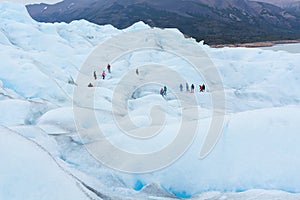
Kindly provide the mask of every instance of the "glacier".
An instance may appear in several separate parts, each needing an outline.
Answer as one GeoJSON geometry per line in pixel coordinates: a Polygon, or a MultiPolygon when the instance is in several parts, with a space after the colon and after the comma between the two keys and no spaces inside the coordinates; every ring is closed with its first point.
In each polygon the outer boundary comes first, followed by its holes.
{"type": "MultiPolygon", "coordinates": [[[[75,85],[81,68],[90,54],[102,43],[123,33],[133,31],[154,29],[141,22],[123,30],[119,30],[110,25],[100,26],[82,20],[65,23],[39,23],[31,19],[24,6],[16,3],[2,2],[0,6],[0,111],[0,150],[1,154],[0,179],[0,199],[175,199],[180,198],[205,199],[300,199],[300,176],[298,172],[300,165],[299,131],[300,125],[300,89],[299,44],[276,46],[272,48],[225,48],[215,49],[185,37],[176,29],[162,30],[166,38],[176,35],[178,40],[194,43],[204,50],[217,68],[223,81],[226,98],[226,112],[224,126],[221,137],[212,152],[205,159],[199,159],[199,152],[212,117],[212,109],[210,89],[202,94],[198,92],[198,84],[203,83],[206,79],[196,74],[185,60],[165,52],[152,50],[132,52],[119,58],[112,63],[112,73],[107,75],[105,80],[93,80],[92,71],[88,77],[95,86],[95,115],[106,136],[114,145],[131,152],[151,152],[162,148],[172,140],[180,122],[180,105],[176,99],[180,93],[178,80],[168,82],[169,94],[163,99],[158,92],[161,86],[153,83],[138,88],[128,99],[128,116],[139,128],[151,125],[150,113],[153,106],[159,105],[163,107],[166,117],[167,128],[160,134],[148,140],[138,141],[123,135],[116,125],[111,112],[113,93],[124,74],[140,65],[152,63],[168,66],[181,74],[188,82],[196,85],[195,94],[183,92],[187,100],[194,95],[198,103],[199,115],[196,120],[200,122],[197,133],[191,145],[181,157],[172,164],[154,172],[134,174],[117,171],[106,166],[95,159],[85,148],[85,141],[77,133],[73,109],[73,93],[77,86],[92,90],[86,86],[75,85]]],[[[139,77],[146,77],[150,70],[155,70],[160,74],[165,73],[156,69],[146,68],[140,71],[139,77]]],[[[99,76],[105,66],[93,66],[99,76]]],[[[88,122],[85,127],[92,128],[88,122]]],[[[121,41],[126,44],[132,41],[121,41]]],[[[161,48],[159,43],[156,48],[161,48]]]]}

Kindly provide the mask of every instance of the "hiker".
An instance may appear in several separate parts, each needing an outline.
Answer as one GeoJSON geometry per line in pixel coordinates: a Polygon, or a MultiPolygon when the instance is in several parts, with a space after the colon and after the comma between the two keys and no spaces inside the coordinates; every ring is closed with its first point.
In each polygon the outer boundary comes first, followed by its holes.
{"type": "Polygon", "coordinates": [[[202,85],[199,85],[199,92],[202,92],[203,90],[203,89],[202,85]]]}
{"type": "Polygon", "coordinates": [[[203,83],[202,88],[203,93],[205,90],[205,85],[203,83]]]}
{"type": "Polygon", "coordinates": [[[164,94],[166,97],[167,93],[167,87],[165,85],[163,89],[164,90],[164,94]]]}
{"type": "Polygon", "coordinates": [[[181,83],[180,86],[179,85],[180,88],[181,93],[183,90],[183,85],[181,83]]]}
{"type": "Polygon", "coordinates": [[[105,71],[103,70],[102,75],[103,81],[105,78],[105,71]]]}
{"type": "Polygon", "coordinates": [[[111,67],[109,63],[107,66],[107,69],[110,74],[111,72],[111,67]]]}
{"type": "Polygon", "coordinates": [[[94,78],[96,81],[97,78],[96,71],[94,71],[94,78]]]}
{"type": "Polygon", "coordinates": [[[89,82],[88,87],[93,87],[92,83],[90,83],[89,82]]]}
{"type": "Polygon", "coordinates": [[[186,81],[186,91],[189,91],[189,85],[186,81]]]}
{"type": "Polygon", "coordinates": [[[161,88],[160,93],[163,97],[164,95],[164,90],[165,89],[161,88]]]}
{"type": "Polygon", "coordinates": [[[139,75],[138,67],[135,72],[136,72],[137,75],[139,75]]]}
{"type": "Polygon", "coordinates": [[[192,84],[191,87],[191,93],[194,93],[194,84],[192,84]]]}

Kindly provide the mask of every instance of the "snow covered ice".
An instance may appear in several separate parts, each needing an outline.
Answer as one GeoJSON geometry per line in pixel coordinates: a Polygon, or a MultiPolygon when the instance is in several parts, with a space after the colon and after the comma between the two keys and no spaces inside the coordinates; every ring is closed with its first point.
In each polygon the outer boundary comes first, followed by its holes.
{"type": "MultiPolygon", "coordinates": [[[[83,20],[67,23],[38,23],[31,19],[24,6],[12,3],[0,3],[0,139],[1,164],[0,169],[0,199],[172,199],[179,197],[198,199],[276,199],[292,200],[300,198],[300,162],[299,158],[300,152],[300,120],[300,67],[299,44],[279,46],[273,48],[230,48],[214,49],[200,43],[198,45],[205,50],[219,71],[224,85],[226,97],[226,113],[224,127],[221,137],[211,154],[201,161],[198,153],[203,142],[211,120],[211,92],[198,93],[198,84],[205,82],[204,78],[196,74],[185,60],[162,51],[151,50],[134,52],[119,58],[112,63],[112,74],[107,73],[106,80],[93,80],[93,71],[87,76],[96,87],[92,88],[82,85],[75,84],[80,69],[88,57],[100,43],[125,32],[152,29],[140,22],[124,30],[119,30],[109,25],[98,26],[83,20]],[[109,168],[99,162],[87,152],[84,145],[90,138],[80,138],[74,122],[73,103],[73,93],[76,87],[84,87],[95,92],[95,115],[105,135],[114,145],[131,152],[151,152],[163,147],[172,141],[180,122],[180,105],[176,98],[180,94],[179,87],[180,82],[168,82],[168,94],[165,100],[159,94],[160,85],[150,83],[137,88],[128,98],[128,113],[122,120],[132,119],[135,126],[156,128],[150,117],[151,108],[158,105],[162,106],[168,126],[159,134],[142,142],[126,136],[117,127],[111,112],[114,91],[124,74],[138,66],[151,63],[167,66],[178,72],[190,83],[195,83],[195,94],[183,92],[187,99],[193,95],[197,98],[199,113],[197,134],[191,146],[180,159],[165,168],[151,173],[139,174],[123,173],[109,168]]],[[[140,70],[139,78],[147,77],[150,69],[163,74],[159,69],[144,68],[140,70]]],[[[183,40],[183,35],[176,29],[164,30],[167,38],[170,32],[178,35],[178,41],[183,40]]],[[[99,76],[106,66],[93,66],[99,76]]],[[[94,128],[87,121],[84,128],[94,128]]],[[[184,40],[197,43],[191,39],[184,40]]]]}

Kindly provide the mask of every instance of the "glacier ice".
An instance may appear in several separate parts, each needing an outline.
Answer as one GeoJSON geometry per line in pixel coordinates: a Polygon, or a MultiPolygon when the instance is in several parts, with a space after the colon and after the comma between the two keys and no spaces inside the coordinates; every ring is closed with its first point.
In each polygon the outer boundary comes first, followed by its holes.
{"type": "MultiPolygon", "coordinates": [[[[224,129],[219,142],[210,155],[203,160],[199,160],[199,152],[211,119],[211,105],[209,92],[201,94],[196,92],[200,113],[198,134],[188,151],[177,161],[171,165],[158,171],[146,174],[129,174],[115,171],[101,164],[88,153],[83,144],[89,140],[83,141],[77,134],[72,112],[72,98],[75,85],[69,80],[76,80],[77,73],[89,54],[102,42],[124,32],[151,28],[140,22],[124,30],[118,30],[111,26],[98,26],[83,20],[67,23],[38,23],[31,19],[23,6],[8,2],[0,4],[0,112],[0,149],[2,160],[0,175],[0,199],[54,199],[97,199],[109,197],[116,199],[154,199],[192,196],[197,199],[299,199],[300,183],[299,139],[300,99],[300,84],[299,53],[293,49],[300,48],[299,44],[292,45],[293,50],[262,48],[231,48],[213,49],[201,43],[199,44],[210,57],[221,74],[226,94],[226,117],[224,129]]],[[[169,66],[180,72],[190,83],[201,83],[205,80],[189,70],[187,62],[173,55],[150,50],[145,52],[134,52],[115,61],[112,66],[112,74],[107,76],[106,82],[95,81],[95,114],[108,139],[116,145],[129,151],[152,151],[154,143],[156,148],[161,148],[174,137],[171,133],[176,132],[180,111],[175,96],[179,91],[177,82],[169,86],[174,95],[165,101],[156,91],[159,86],[149,84],[136,91],[128,101],[129,117],[133,118],[137,126],[147,126],[152,123],[149,118],[150,108],[155,104],[164,105],[169,127],[165,134],[141,143],[125,137],[115,124],[111,112],[113,90],[126,72],[144,63],[158,63],[169,66]]],[[[99,74],[105,66],[94,66],[99,74]]],[[[179,37],[183,36],[176,30],[172,29],[179,37]]],[[[92,72],[90,76],[92,82],[92,72]]]]}

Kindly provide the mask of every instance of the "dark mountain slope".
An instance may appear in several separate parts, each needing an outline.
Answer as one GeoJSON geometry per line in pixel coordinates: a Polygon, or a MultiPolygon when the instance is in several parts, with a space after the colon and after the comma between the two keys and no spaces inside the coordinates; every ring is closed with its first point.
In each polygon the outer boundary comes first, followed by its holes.
{"type": "Polygon", "coordinates": [[[27,6],[28,11],[35,20],[45,22],[68,22],[78,19],[84,19],[97,24],[111,24],[119,28],[125,28],[138,21],[143,21],[151,26],[164,28],[169,27],[174,27],[178,29],[188,36],[194,37],[198,40],[204,40],[209,44],[232,43],[238,43],[269,40],[296,39],[300,38],[300,17],[293,13],[270,4],[245,0],[151,0],[75,0],[67,0],[53,5],[40,4],[27,6]]]}

